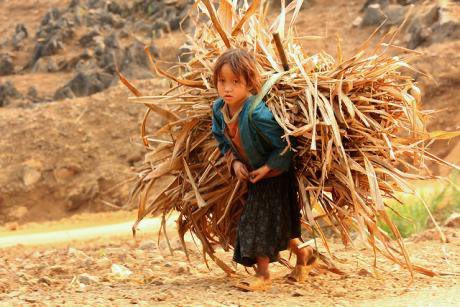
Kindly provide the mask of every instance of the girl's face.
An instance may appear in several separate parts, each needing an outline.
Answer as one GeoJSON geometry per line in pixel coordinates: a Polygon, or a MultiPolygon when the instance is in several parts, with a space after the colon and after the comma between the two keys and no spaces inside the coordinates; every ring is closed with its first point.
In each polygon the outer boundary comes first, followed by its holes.
{"type": "Polygon", "coordinates": [[[227,104],[231,107],[239,107],[251,94],[251,90],[247,85],[243,77],[235,75],[232,70],[230,64],[224,64],[221,69],[217,84],[217,88],[219,96],[222,97],[226,104],[227,104]]]}

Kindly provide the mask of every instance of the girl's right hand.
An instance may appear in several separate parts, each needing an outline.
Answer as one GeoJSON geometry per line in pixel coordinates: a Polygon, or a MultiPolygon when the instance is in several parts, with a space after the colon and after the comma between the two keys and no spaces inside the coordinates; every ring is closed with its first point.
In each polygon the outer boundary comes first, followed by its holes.
{"type": "Polygon", "coordinates": [[[242,161],[235,160],[233,163],[233,169],[238,179],[243,180],[248,180],[249,178],[249,173],[244,163],[240,162],[242,161]]]}

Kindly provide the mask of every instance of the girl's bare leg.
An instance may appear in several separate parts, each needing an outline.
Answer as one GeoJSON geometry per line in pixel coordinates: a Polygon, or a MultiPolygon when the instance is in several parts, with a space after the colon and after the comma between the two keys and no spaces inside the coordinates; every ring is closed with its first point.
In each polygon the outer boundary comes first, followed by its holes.
{"type": "Polygon", "coordinates": [[[257,257],[257,263],[256,276],[257,276],[266,280],[269,280],[270,278],[269,265],[270,262],[268,257],[257,257]]]}
{"type": "Polygon", "coordinates": [[[300,249],[297,247],[303,242],[298,238],[294,238],[296,239],[291,239],[289,243],[291,251],[296,254],[296,264],[299,265],[307,265],[308,260],[313,256],[314,249],[310,246],[305,247],[300,249]]]}

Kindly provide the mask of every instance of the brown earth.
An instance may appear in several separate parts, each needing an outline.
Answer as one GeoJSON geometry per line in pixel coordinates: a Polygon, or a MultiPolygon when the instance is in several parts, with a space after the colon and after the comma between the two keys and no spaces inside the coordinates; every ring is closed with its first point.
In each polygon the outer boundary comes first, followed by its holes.
{"type": "MultiPolygon", "coordinates": [[[[143,150],[139,140],[139,126],[145,110],[142,106],[130,104],[126,99],[130,94],[121,84],[102,92],[88,97],[43,104],[19,103],[0,109],[0,130],[3,134],[0,143],[0,223],[13,222],[41,221],[61,218],[78,212],[87,211],[113,210],[126,205],[130,184],[124,182],[134,176],[133,167],[142,163],[143,150]]],[[[438,83],[419,75],[415,76],[424,92],[424,108],[437,110],[429,123],[429,129],[458,130],[460,117],[459,105],[460,58],[458,54],[459,40],[433,45],[420,50],[425,54],[414,61],[414,66],[431,73],[438,83]]],[[[301,13],[297,25],[299,39],[307,51],[313,53],[323,50],[331,54],[336,54],[336,33],[342,38],[342,47],[345,57],[352,55],[357,46],[369,36],[373,28],[355,28],[350,24],[359,13],[364,1],[334,1],[327,0],[306,7],[301,13]],[[323,38],[318,40],[306,40],[299,37],[306,35],[317,35],[323,38]]],[[[70,1],[44,1],[0,1],[0,12],[9,12],[0,16],[0,29],[10,38],[16,22],[24,23],[32,36],[43,14],[52,6],[63,7],[70,1]],[[15,15],[14,20],[6,16],[15,15]]],[[[0,80],[12,80],[22,94],[33,84],[45,97],[49,97],[73,76],[72,72],[60,73],[38,74],[24,73],[4,77],[0,80]]],[[[167,62],[173,60],[177,49],[186,39],[182,33],[173,33],[154,42],[160,49],[160,59],[167,62]]],[[[460,162],[458,138],[447,144],[444,140],[434,144],[433,151],[455,163],[460,162]]],[[[147,81],[140,81],[135,83],[143,93],[156,94],[168,88],[167,82],[156,77],[147,81]]],[[[22,68],[33,49],[31,38],[22,50],[16,53],[15,65],[22,68]]],[[[66,49],[60,51],[57,56],[68,58],[82,51],[78,44],[70,42],[66,49]]],[[[162,119],[152,118],[150,129],[160,124],[162,119]]],[[[434,172],[449,173],[446,168],[433,167],[434,172]]]]}
{"type": "MultiPolygon", "coordinates": [[[[428,277],[417,274],[412,284],[407,271],[380,259],[378,275],[370,276],[372,257],[358,245],[356,250],[345,249],[339,244],[333,244],[333,250],[346,276],[325,273],[312,277],[308,283],[298,286],[287,285],[281,278],[288,270],[280,265],[274,265],[274,286],[264,294],[239,292],[231,286],[235,279],[228,279],[213,263],[209,272],[201,262],[199,252],[192,249],[191,262],[187,263],[183,253],[177,250],[174,257],[169,255],[164,242],[159,245],[144,242],[143,249],[127,233],[118,237],[34,247],[16,246],[0,250],[0,302],[10,305],[47,304],[125,305],[129,304],[152,305],[270,305],[405,306],[417,302],[438,305],[454,305],[459,299],[458,275],[428,277]],[[110,273],[112,263],[124,265],[134,273],[131,277],[121,280],[110,273]],[[93,283],[91,275],[100,279],[93,283]]],[[[43,104],[19,103],[0,109],[0,216],[0,236],[82,227],[136,219],[135,213],[122,211],[115,213],[92,213],[99,211],[114,211],[126,204],[135,167],[143,162],[143,150],[139,138],[139,126],[145,111],[144,106],[131,104],[126,100],[130,94],[123,86],[117,85],[101,93],[86,97],[43,104]]],[[[429,129],[459,130],[460,111],[459,96],[460,66],[459,41],[451,41],[420,48],[425,53],[413,62],[415,67],[431,73],[437,82],[416,74],[416,79],[424,92],[424,109],[438,110],[429,122],[429,129]]],[[[335,33],[342,37],[345,57],[352,55],[355,48],[369,36],[374,28],[354,28],[351,24],[365,1],[324,0],[305,8],[298,19],[298,35],[321,35],[324,39],[304,41],[303,45],[311,54],[322,50],[336,54],[335,33]]],[[[426,234],[426,238],[408,240],[408,247],[414,260],[442,272],[456,271],[460,261],[459,230],[449,230],[450,243],[446,244],[449,266],[442,245],[426,234]]],[[[9,38],[18,22],[25,23],[32,36],[44,13],[51,7],[66,7],[70,1],[36,0],[13,1],[0,0],[0,30],[9,38]]],[[[0,82],[11,80],[23,94],[31,84],[47,97],[73,77],[72,73],[35,74],[24,73],[0,78],[0,82]]],[[[173,61],[177,49],[184,41],[184,35],[176,33],[156,41],[162,60],[173,61]]],[[[458,137],[449,143],[439,142],[432,147],[434,152],[454,163],[460,163],[460,141],[458,137]]],[[[156,94],[166,89],[169,84],[157,77],[150,80],[133,82],[143,93],[156,94]]],[[[19,67],[25,64],[33,47],[31,42],[15,54],[15,62],[19,67]]],[[[58,56],[69,58],[81,52],[77,44],[71,45],[58,56]]],[[[152,117],[148,129],[161,126],[161,119],[152,117]]],[[[139,241],[152,240],[152,234],[140,234],[139,241]]],[[[432,171],[447,174],[447,169],[432,167],[432,171]]],[[[237,280],[246,274],[239,267],[237,280]]],[[[227,260],[231,255],[222,251],[222,256],[227,260]]],[[[172,232],[173,246],[179,245],[172,232]]]]}
{"type": "MultiPolygon", "coordinates": [[[[408,271],[383,259],[378,258],[378,271],[372,269],[373,256],[359,242],[354,248],[345,248],[339,243],[331,243],[331,249],[337,258],[336,264],[346,275],[339,275],[328,272],[315,272],[306,283],[293,285],[286,282],[283,276],[289,272],[288,268],[276,263],[272,265],[273,286],[264,293],[246,293],[238,290],[232,285],[248,275],[242,267],[238,267],[236,276],[228,277],[209,259],[210,270],[202,261],[201,254],[190,237],[185,237],[191,259],[188,263],[173,229],[171,220],[169,236],[174,253],[172,257],[163,238],[157,243],[158,222],[156,227],[139,233],[136,241],[132,239],[129,229],[115,233],[108,238],[95,233],[92,239],[81,241],[73,241],[34,246],[22,245],[0,249],[0,301],[2,306],[32,305],[36,306],[55,305],[116,306],[136,305],[145,306],[155,305],[168,306],[257,306],[261,305],[304,306],[454,306],[459,300],[460,233],[458,229],[450,228],[444,229],[450,243],[442,244],[436,239],[436,231],[429,230],[406,241],[412,260],[442,274],[434,277],[417,274],[411,279],[408,271]],[[115,272],[119,264],[133,273],[127,277],[115,272]]],[[[123,216],[116,214],[83,215],[77,219],[63,220],[58,223],[42,223],[42,228],[64,229],[72,231],[65,226],[82,227],[92,223],[99,223],[102,217],[108,224],[125,220],[134,213],[124,212],[123,216]]],[[[0,241],[7,236],[28,234],[32,238],[36,225],[26,225],[17,232],[3,232],[0,241]]],[[[217,255],[226,261],[230,261],[231,253],[220,250],[217,255]]],[[[288,258],[288,254],[284,251],[282,257],[288,258]]],[[[320,246],[320,251],[324,253],[324,248],[320,246]]]]}

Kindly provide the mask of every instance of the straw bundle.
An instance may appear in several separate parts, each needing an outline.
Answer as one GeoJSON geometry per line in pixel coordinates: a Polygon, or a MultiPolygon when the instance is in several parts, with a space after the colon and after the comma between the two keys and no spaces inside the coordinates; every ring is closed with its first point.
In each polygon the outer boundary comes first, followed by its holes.
{"type": "MultiPolygon", "coordinates": [[[[121,75],[122,80],[136,96],[131,101],[145,104],[148,108],[142,128],[142,139],[148,152],[132,195],[138,198],[139,206],[137,223],[148,214],[162,214],[164,222],[171,211],[179,211],[178,228],[181,239],[188,230],[198,237],[202,244],[204,254],[209,256],[228,274],[234,270],[215,256],[214,249],[217,244],[227,250],[232,247],[245,193],[245,185],[232,178],[211,134],[211,107],[218,94],[211,84],[213,62],[226,48],[237,47],[252,51],[255,55],[259,71],[265,83],[257,99],[264,99],[285,133],[284,137],[296,137],[295,171],[299,186],[298,190],[303,216],[302,225],[314,237],[319,235],[326,250],[332,255],[322,227],[330,227],[341,236],[345,244],[352,243],[351,232],[355,233],[373,249],[375,256],[378,252],[412,272],[416,270],[431,276],[433,272],[411,263],[400,234],[385,212],[385,201],[399,191],[415,193],[406,179],[425,179],[429,177],[418,174],[427,159],[443,162],[425,151],[425,143],[433,137],[425,129],[423,113],[418,110],[420,91],[412,82],[412,78],[402,73],[401,68],[410,66],[401,58],[391,56],[389,50],[397,32],[390,33],[370,49],[370,39],[363,44],[352,58],[344,60],[339,45],[337,60],[325,53],[308,56],[295,39],[293,26],[302,4],[301,0],[292,2],[286,8],[282,0],[281,12],[272,25],[266,20],[268,4],[257,0],[241,9],[236,8],[237,1],[220,0],[217,11],[209,0],[195,2],[196,32],[189,42],[194,58],[181,66],[179,77],[159,68],[150,56],[152,66],[157,73],[172,80],[176,85],[160,96],[143,96],[121,75]],[[146,130],[147,120],[152,111],[161,115],[168,121],[160,130],[148,135],[146,130]],[[156,180],[168,180],[166,187],[153,199],[149,194],[156,180]],[[377,226],[379,222],[387,223],[396,240],[377,226]],[[278,49],[272,41],[274,32],[279,35],[278,49]],[[209,22],[202,22],[202,15],[207,15],[209,22]]],[[[334,266],[322,257],[330,269],[334,266]]],[[[438,138],[447,135],[437,133],[438,138]]]]}

